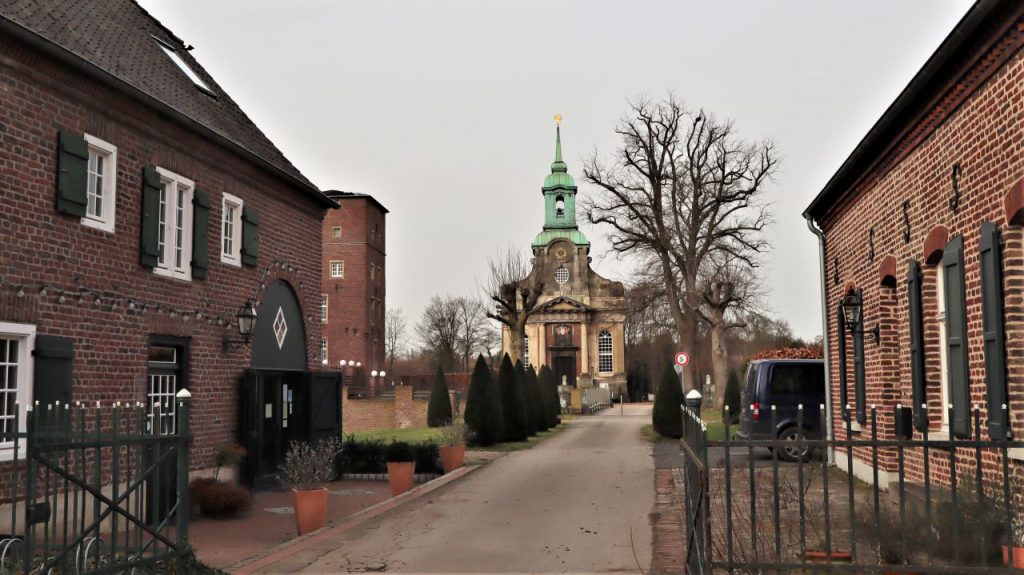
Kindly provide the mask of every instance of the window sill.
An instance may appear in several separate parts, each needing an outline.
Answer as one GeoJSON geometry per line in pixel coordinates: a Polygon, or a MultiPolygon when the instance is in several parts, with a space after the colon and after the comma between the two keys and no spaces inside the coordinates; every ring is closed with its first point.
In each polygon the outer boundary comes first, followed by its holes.
{"type": "Polygon", "coordinates": [[[114,223],[103,220],[96,219],[88,217],[81,217],[81,224],[84,226],[99,230],[108,233],[114,233],[115,229],[114,223]]]}
{"type": "Polygon", "coordinates": [[[191,275],[180,272],[171,271],[165,268],[158,267],[154,267],[152,272],[156,275],[187,282],[191,282],[192,280],[191,275]]]}
{"type": "Polygon", "coordinates": [[[229,257],[225,254],[221,254],[221,263],[222,263],[238,268],[242,267],[241,259],[237,257],[237,259],[229,257]]]}
{"type": "Polygon", "coordinates": [[[15,452],[12,444],[8,444],[8,447],[0,448],[0,462],[5,463],[17,460],[21,461],[25,459],[28,451],[24,445],[24,439],[23,439],[17,453],[17,457],[15,457],[15,452]]]}
{"type": "Polygon", "coordinates": [[[1024,447],[1019,447],[1015,448],[1011,448],[1007,450],[1007,454],[1009,458],[1020,461],[1024,461],[1024,447]]]}

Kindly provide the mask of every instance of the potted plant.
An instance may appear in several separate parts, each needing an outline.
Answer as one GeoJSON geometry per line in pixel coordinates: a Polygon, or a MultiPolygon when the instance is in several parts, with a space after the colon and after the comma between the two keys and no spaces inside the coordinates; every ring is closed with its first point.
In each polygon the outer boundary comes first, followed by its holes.
{"type": "Polygon", "coordinates": [[[465,447],[468,437],[468,431],[464,422],[453,422],[441,428],[441,435],[442,445],[440,448],[440,457],[444,474],[447,474],[463,466],[465,455],[465,447]]]}
{"type": "Polygon", "coordinates": [[[336,458],[343,448],[339,438],[333,437],[313,444],[300,441],[292,442],[280,468],[278,477],[283,484],[292,488],[297,528],[300,536],[325,526],[328,495],[326,484],[336,477],[336,458]]]}
{"type": "Polygon", "coordinates": [[[411,489],[415,470],[416,451],[411,444],[405,442],[395,441],[388,445],[386,452],[387,465],[389,485],[392,496],[397,496],[411,489]]]}

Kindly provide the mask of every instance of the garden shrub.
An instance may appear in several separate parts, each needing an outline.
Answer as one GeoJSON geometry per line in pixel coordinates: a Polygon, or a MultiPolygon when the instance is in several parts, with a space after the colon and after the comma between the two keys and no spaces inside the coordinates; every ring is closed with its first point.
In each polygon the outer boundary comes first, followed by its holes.
{"type": "Polygon", "coordinates": [[[499,372],[498,381],[504,425],[504,432],[502,441],[509,442],[525,441],[528,435],[527,428],[527,423],[524,410],[521,391],[516,370],[507,354],[504,355],[499,372]]]}
{"type": "Polygon", "coordinates": [[[438,445],[431,441],[423,441],[413,445],[416,465],[415,468],[417,473],[441,473],[442,469],[439,463],[440,453],[438,445]]]}
{"type": "Polygon", "coordinates": [[[536,429],[538,432],[550,429],[550,419],[546,410],[546,406],[540,386],[539,379],[533,366],[526,368],[527,387],[526,388],[527,394],[532,405],[532,411],[535,417],[536,429]]]}
{"type": "Polygon", "coordinates": [[[393,441],[386,446],[385,453],[385,458],[387,462],[412,462],[416,460],[417,453],[415,448],[409,443],[401,441],[393,441]]]}
{"type": "Polygon", "coordinates": [[[555,427],[560,424],[561,406],[557,385],[552,372],[548,366],[544,365],[540,370],[539,379],[541,387],[545,392],[546,406],[546,412],[549,419],[549,427],[555,427]]]}
{"type": "Polygon", "coordinates": [[[491,372],[483,356],[479,354],[472,376],[468,392],[464,417],[465,422],[470,432],[472,441],[474,445],[488,446],[501,441],[504,433],[503,413],[501,405],[499,393],[491,372]]]}
{"type": "Polygon", "coordinates": [[[530,384],[527,374],[527,370],[521,361],[515,362],[516,374],[516,383],[522,403],[526,436],[534,436],[539,429],[539,413],[537,413],[535,404],[533,403],[530,391],[530,384]]]}
{"type": "Polygon", "coordinates": [[[405,457],[404,461],[416,461],[416,473],[441,473],[441,468],[439,460],[439,448],[437,444],[431,441],[425,441],[413,444],[402,442],[394,442],[403,444],[396,448],[390,447],[395,444],[382,439],[359,439],[350,434],[344,439],[344,449],[339,462],[339,474],[343,472],[351,474],[363,473],[374,474],[386,473],[387,469],[388,454],[393,452],[398,456],[396,450],[402,452],[405,457]]]}
{"type": "Polygon", "coordinates": [[[442,367],[438,366],[437,373],[432,387],[427,410],[427,423],[429,427],[441,427],[450,424],[452,420],[452,412],[448,386],[447,385],[442,367]]]}
{"type": "Polygon", "coordinates": [[[679,377],[671,365],[667,365],[663,374],[656,393],[652,416],[653,427],[657,433],[663,436],[678,439],[682,437],[682,419],[681,408],[684,398],[679,377]]]}
{"type": "Polygon", "coordinates": [[[230,518],[246,511],[252,506],[252,495],[250,490],[243,486],[233,482],[222,481],[212,478],[200,478],[192,481],[189,486],[190,496],[198,508],[202,516],[214,518],[230,518]]]}
{"type": "MultiPolygon", "coordinates": [[[[730,370],[724,395],[724,406],[728,406],[730,418],[729,424],[738,424],[741,408],[741,403],[740,380],[735,370],[730,370]]],[[[725,411],[723,408],[723,420],[725,420],[725,411]]]]}

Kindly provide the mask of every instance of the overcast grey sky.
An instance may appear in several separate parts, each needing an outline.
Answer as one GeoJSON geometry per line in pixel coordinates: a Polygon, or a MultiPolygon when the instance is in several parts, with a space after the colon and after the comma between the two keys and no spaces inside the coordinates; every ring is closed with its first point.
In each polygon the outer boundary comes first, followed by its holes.
{"type": "MultiPolygon", "coordinates": [[[[193,54],[296,166],[321,188],[372,194],[390,209],[387,240],[388,306],[403,308],[413,324],[431,294],[474,294],[485,280],[487,258],[512,241],[525,251],[544,221],[540,186],[554,156],[554,113],[562,113],[564,157],[584,196],[589,191],[581,176],[581,160],[594,151],[609,155],[618,143],[611,130],[626,110],[626,98],[644,94],[660,98],[670,90],[687,103],[735,120],[739,134],[749,139],[772,138],[785,159],[777,183],[769,190],[777,221],[772,233],[773,251],[761,275],[769,283],[771,308],[803,337],[821,333],[816,241],[800,216],[805,207],[970,6],[969,0],[751,1],[747,2],[641,1],[420,1],[140,0],[143,6],[195,49],[193,54]]],[[[630,263],[609,257],[601,231],[585,226],[599,274],[629,282],[630,263]]]]}

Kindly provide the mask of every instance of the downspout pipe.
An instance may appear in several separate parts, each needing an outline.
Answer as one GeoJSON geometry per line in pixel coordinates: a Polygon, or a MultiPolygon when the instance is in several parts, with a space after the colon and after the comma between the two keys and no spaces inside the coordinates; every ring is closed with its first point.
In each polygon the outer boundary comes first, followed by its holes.
{"type": "MultiPolygon", "coordinates": [[[[824,234],[815,224],[812,217],[805,212],[804,216],[809,230],[818,238],[819,256],[819,272],[822,325],[822,340],[825,371],[825,387],[827,391],[825,395],[825,437],[828,442],[833,439],[832,412],[832,391],[830,377],[830,359],[828,329],[828,313],[826,287],[827,286],[826,245],[824,234]]],[[[835,465],[835,452],[834,447],[830,445],[827,449],[828,465],[835,465]]]]}

